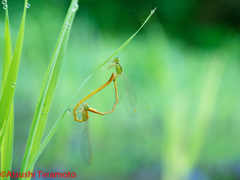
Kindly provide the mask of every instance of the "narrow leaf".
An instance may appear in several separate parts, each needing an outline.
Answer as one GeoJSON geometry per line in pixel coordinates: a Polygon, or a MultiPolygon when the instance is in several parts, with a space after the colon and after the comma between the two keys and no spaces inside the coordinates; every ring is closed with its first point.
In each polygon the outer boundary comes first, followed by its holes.
{"type": "Polygon", "coordinates": [[[3,139],[5,132],[7,122],[11,104],[15,90],[16,83],[17,77],[20,61],[22,49],[24,35],[24,31],[26,12],[26,6],[28,1],[26,0],[25,1],[24,10],[21,24],[17,40],[13,55],[13,57],[7,75],[5,84],[3,88],[2,94],[0,102],[0,110],[1,108],[0,115],[0,129],[1,133],[0,138],[0,148],[2,145],[3,139]],[[4,125],[5,123],[5,127],[4,125]]]}
{"type": "MultiPolygon", "coordinates": [[[[13,141],[13,119],[14,121],[13,114],[13,104],[12,102],[9,115],[8,120],[7,126],[2,145],[1,150],[1,171],[2,171],[6,172],[11,171],[12,161],[13,141]]],[[[4,43],[3,62],[2,76],[2,80],[1,91],[2,92],[7,76],[12,57],[12,49],[10,33],[9,21],[8,12],[8,8],[6,8],[5,13],[5,24],[4,43]]],[[[2,177],[1,179],[4,180],[10,179],[10,177],[5,177],[7,178],[2,177]]],[[[4,127],[3,130],[5,129],[4,127]]]]}
{"type": "MultiPolygon", "coordinates": [[[[65,51],[67,45],[68,39],[70,32],[70,28],[74,18],[76,10],[78,7],[78,0],[72,0],[72,1],[67,14],[60,34],[57,42],[47,71],[45,77],[38,103],[35,113],[26,148],[21,168],[21,172],[27,172],[27,166],[29,162],[38,149],[41,142],[44,131],[47,118],[50,108],[54,94],[57,83],[59,76],[63,60],[65,51]]],[[[21,179],[23,178],[18,178],[21,179]]]]}

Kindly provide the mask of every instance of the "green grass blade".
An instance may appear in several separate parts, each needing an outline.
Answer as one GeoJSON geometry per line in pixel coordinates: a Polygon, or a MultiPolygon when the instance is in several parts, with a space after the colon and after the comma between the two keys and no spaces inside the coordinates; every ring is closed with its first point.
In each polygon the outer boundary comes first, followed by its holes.
{"type": "MultiPolygon", "coordinates": [[[[6,130],[2,145],[1,150],[1,171],[2,171],[6,172],[11,171],[12,164],[12,160],[13,144],[14,120],[14,110],[13,105],[12,103],[10,110],[10,111],[6,128],[6,130]]],[[[10,180],[10,177],[2,177],[2,180],[4,179],[5,180],[9,179],[10,180]]]]}
{"type": "Polygon", "coordinates": [[[216,107],[217,98],[224,73],[226,65],[226,62],[222,62],[218,59],[215,59],[211,60],[209,65],[209,69],[206,76],[205,81],[203,88],[201,97],[199,103],[198,111],[196,115],[196,119],[192,127],[192,143],[190,148],[189,149],[189,155],[192,165],[196,162],[200,152],[207,137],[206,136],[206,132],[211,122],[214,110],[216,107]]]}
{"type": "Polygon", "coordinates": [[[108,60],[113,59],[111,58],[115,57],[115,55],[123,49],[135,36],[142,28],[147,22],[154,13],[157,8],[153,9],[155,10],[152,10],[150,14],[138,30],[125,42],[116,50],[113,54],[98,67],[94,72],[95,72],[99,69],[104,65],[106,64],[108,60]]]}
{"type": "MultiPolygon", "coordinates": [[[[1,150],[1,171],[2,171],[6,172],[11,171],[12,161],[13,141],[13,125],[14,121],[13,112],[13,104],[12,102],[11,106],[7,124],[6,131],[4,136],[2,145],[1,150]]],[[[8,13],[8,9],[6,7],[5,16],[5,24],[4,43],[3,62],[2,76],[2,80],[1,91],[2,92],[7,76],[12,57],[12,49],[10,32],[9,21],[8,13]]],[[[0,178],[5,180],[10,179],[10,177],[4,178],[5,177],[0,178]]]]}
{"type": "Polygon", "coordinates": [[[5,132],[7,121],[13,97],[15,90],[15,88],[17,77],[20,61],[22,49],[24,34],[25,19],[26,15],[26,10],[27,0],[25,0],[24,10],[21,24],[17,40],[12,59],[7,75],[5,84],[3,88],[2,94],[0,102],[0,110],[1,108],[0,115],[0,133],[1,131],[0,138],[0,148],[2,145],[3,139],[5,132]]]}
{"type": "Polygon", "coordinates": [[[56,131],[65,114],[70,106],[72,102],[75,98],[76,96],[85,84],[95,72],[99,69],[105,64],[107,63],[107,61],[114,57],[117,53],[123,49],[134,37],[142,28],[146,23],[152,15],[154,12],[156,8],[155,8],[147,18],[139,29],[125,42],[105,61],[91,74],[85,80],[75,94],[69,103],[66,107],[65,109],[57,120],[56,122],[46,137],[41,144],[28,165],[26,170],[31,170],[34,166],[34,165],[44,149],[47,145],[50,140],[56,131]]]}
{"type": "MultiPolygon", "coordinates": [[[[70,28],[74,18],[77,6],[78,0],[72,0],[72,1],[67,14],[60,34],[53,53],[44,81],[37,106],[32,124],[23,160],[21,170],[22,173],[28,171],[27,166],[32,157],[38,149],[41,142],[44,131],[47,118],[50,108],[54,94],[57,83],[59,76],[63,60],[64,55],[68,40],[68,37],[70,33],[70,28]]],[[[23,178],[18,178],[21,179],[23,178]]]]}
{"type": "Polygon", "coordinates": [[[9,67],[11,62],[12,56],[12,50],[11,39],[10,32],[9,21],[8,12],[8,8],[6,8],[5,13],[5,27],[4,40],[4,44],[3,61],[2,78],[2,83],[1,90],[3,90],[4,84],[6,80],[9,67]]]}

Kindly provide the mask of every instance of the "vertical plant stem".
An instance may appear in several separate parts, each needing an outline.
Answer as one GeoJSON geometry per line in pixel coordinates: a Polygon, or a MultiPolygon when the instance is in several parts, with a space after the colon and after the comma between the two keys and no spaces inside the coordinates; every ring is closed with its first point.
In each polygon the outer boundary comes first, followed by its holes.
{"type": "MultiPolygon", "coordinates": [[[[13,100],[12,102],[9,113],[8,120],[6,126],[6,131],[4,136],[2,145],[1,150],[1,171],[2,171],[6,172],[11,171],[12,162],[13,142],[13,133],[14,121],[14,117],[13,100]]],[[[11,61],[12,57],[12,50],[10,32],[9,21],[8,12],[8,8],[6,8],[5,13],[5,24],[4,43],[3,62],[2,77],[1,94],[6,81],[7,75],[11,61]]],[[[11,178],[9,177],[1,177],[2,180],[8,180],[11,178]]]]}
{"type": "Polygon", "coordinates": [[[3,139],[5,132],[8,119],[9,113],[13,98],[15,90],[18,72],[20,61],[23,43],[24,34],[25,22],[26,12],[26,8],[28,0],[25,0],[24,6],[24,10],[22,19],[20,27],[16,44],[11,62],[9,66],[9,68],[2,92],[0,103],[0,110],[1,108],[0,115],[0,132],[1,130],[0,137],[0,148],[2,145],[3,139]]]}
{"type": "MultiPolygon", "coordinates": [[[[64,56],[72,23],[75,16],[75,13],[78,7],[78,0],[72,0],[65,19],[58,39],[47,71],[45,77],[42,87],[41,93],[40,94],[38,103],[33,120],[24,156],[22,164],[21,171],[23,173],[28,172],[26,171],[31,170],[34,168],[27,169],[28,164],[32,161],[32,159],[40,145],[44,131],[48,115],[51,105],[52,101],[59,77],[64,56]]],[[[18,178],[21,179],[26,179],[24,178],[18,178]]]]}

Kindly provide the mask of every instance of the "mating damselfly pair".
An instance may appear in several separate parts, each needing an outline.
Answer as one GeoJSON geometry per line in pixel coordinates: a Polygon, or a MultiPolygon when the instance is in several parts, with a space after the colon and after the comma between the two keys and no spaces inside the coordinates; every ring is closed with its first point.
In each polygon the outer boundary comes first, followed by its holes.
{"type": "Polygon", "coordinates": [[[123,104],[128,114],[132,117],[136,117],[137,112],[136,105],[142,112],[147,114],[150,113],[150,105],[133,85],[124,73],[122,68],[120,64],[120,59],[116,57],[108,62],[108,66],[107,70],[115,67],[116,73],[112,73],[110,79],[104,84],[84,98],[77,104],[73,110],[74,119],[78,122],[84,122],[85,126],[81,138],[81,152],[84,163],[88,165],[91,164],[93,158],[92,153],[90,140],[89,133],[89,126],[88,122],[89,116],[88,112],[92,112],[98,114],[103,115],[114,112],[116,106],[119,101],[123,101],[123,104]],[[103,89],[108,86],[112,82],[114,82],[116,100],[112,110],[105,112],[100,112],[97,110],[90,107],[87,103],[82,103],[86,100],[103,89]],[[82,114],[82,119],[78,119],[76,115],[80,113],[82,114]],[[117,82],[118,79],[118,84],[117,82]]]}

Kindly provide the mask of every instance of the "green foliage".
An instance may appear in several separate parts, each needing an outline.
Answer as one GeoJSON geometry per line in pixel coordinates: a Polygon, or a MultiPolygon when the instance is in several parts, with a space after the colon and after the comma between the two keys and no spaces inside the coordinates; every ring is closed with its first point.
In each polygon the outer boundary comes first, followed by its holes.
{"type": "MultiPolygon", "coordinates": [[[[14,119],[13,104],[13,100],[10,107],[10,113],[9,111],[8,120],[4,122],[7,124],[5,134],[3,134],[3,140],[1,148],[1,171],[5,171],[6,172],[11,171],[12,162],[13,142],[13,135],[14,119]]],[[[4,85],[8,74],[9,67],[11,63],[12,57],[12,49],[10,33],[9,21],[8,12],[8,8],[6,8],[5,13],[5,24],[4,43],[3,61],[2,78],[1,90],[3,90],[4,85]]],[[[4,128],[4,125],[1,129],[2,133],[4,133],[5,126],[4,128]]],[[[10,177],[6,178],[2,177],[0,178],[5,180],[10,179],[10,177]]]]}
{"type": "MultiPolygon", "coordinates": [[[[196,30],[187,25],[180,28],[176,18],[183,20],[183,14],[173,13],[172,9],[167,4],[158,8],[158,13],[162,14],[160,19],[170,19],[173,26],[168,26],[160,23],[156,16],[152,17],[150,23],[125,47],[124,51],[118,52],[124,72],[151,105],[151,113],[146,115],[138,111],[135,119],[129,118],[122,104],[117,105],[115,112],[105,116],[90,114],[89,124],[94,160],[91,166],[86,167],[81,163],[80,148],[80,139],[82,124],[74,121],[72,115],[64,116],[71,103],[74,107],[78,100],[84,97],[104,83],[109,77],[110,71],[100,70],[108,58],[109,54],[113,54],[116,50],[128,36],[123,30],[130,31],[138,22],[134,25],[126,23],[115,32],[107,32],[101,27],[103,22],[98,19],[104,19],[106,25],[112,22],[122,25],[114,16],[125,21],[126,16],[131,21],[135,21],[135,16],[142,22],[141,15],[134,14],[132,19],[122,11],[118,14],[114,14],[118,10],[107,7],[102,10],[99,5],[94,5],[102,12],[94,14],[92,9],[81,8],[75,18],[65,60],[61,63],[70,28],[66,29],[65,35],[61,33],[54,51],[50,64],[47,60],[52,53],[57,37],[56,33],[62,25],[62,20],[66,15],[67,1],[60,1],[58,8],[51,6],[52,1],[37,1],[37,7],[32,5],[28,17],[23,53],[24,59],[21,63],[23,70],[18,74],[18,88],[15,94],[15,137],[17,151],[13,151],[15,159],[12,170],[18,171],[24,149],[21,145],[26,143],[25,138],[29,132],[29,120],[38,102],[23,163],[22,169],[44,169],[44,171],[71,171],[77,174],[77,179],[145,179],[180,179],[188,179],[193,172],[199,172],[210,179],[239,179],[237,168],[238,166],[240,143],[238,139],[240,124],[240,110],[239,59],[240,35],[226,26],[224,31],[219,27],[205,27],[196,30]],[[213,44],[203,48],[184,41],[182,36],[178,39],[184,29],[188,29],[184,35],[190,39],[194,37],[203,44],[213,44]],[[43,81],[45,70],[47,69],[42,89],[38,87],[43,81]],[[169,33],[171,28],[173,32],[178,31],[178,35],[169,33]],[[19,82],[28,81],[28,86],[19,82]],[[101,13],[107,9],[111,10],[107,13],[101,13]],[[45,128],[46,137],[42,136],[45,128]],[[61,76],[58,76],[62,65],[61,76]],[[109,13],[111,17],[104,16],[109,13]],[[34,164],[40,156],[38,163],[34,164]],[[58,88],[56,86],[59,77],[58,88]],[[80,89],[75,93],[76,88],[80,89]]],[[[101,111],[112,108],[113,102],[113,87],[105,89],[97,95],[88,99],[88,104],[101,111]]],[[[9,151],[5,159],[1,159],[1,168],[9,169],[11,165],[11,148],[3,141],[1,153],[5,155],[9,151]]],[[[183,6],[171,5],[183,9],[180,11],[185,13],[183,5],[195,10],[193,5],[180,2],[183,6]]],[[[6,142],[10,142],[12,132],[7,127],[5,135],[6,142]]],[[[197,22],[196,28],[202,25],[197,22]]]]}
{"type": "MultiPolygon", "coordinates": [[[[58,80],[67,44],[71,26],[73,22],[74,17],[78,7],[78,0],[72,0],[71,4],[62,27],[62,29],[57,42],[47,71],[45,77],[41,92],[39,98],[38,104],[35,113],[30,132],[28,141],[25,152],[21,169],[21,172],[26,172],[31,169],[27,169],[29,162],[31,162],[34,157],[33,155],[35,154],[41,142],[46,122],[50,108],[54,93],[58,80]]],[[[30,164],[32,165],[31,170],[34,164],[30,164]]],[[[24,179],[23,177],[19,179],[24,179]]]]}
{"type": "Polygon", "coordinates": [[[2,93],[0,104],[0,110],[1,108],[0,115],[0,126],[1,130],[0,139],[0,147],[1,147],[5,131],[6,126],[11,104],[12,104],[13,95],[14,95],[17,77],[20,61],[21,54],[22,50],[23,41],[26,12],[27,0],[25,0],[24,9],[22,20],[18,36],[16,44],[11,62],[6,79],[2,93]]]}

